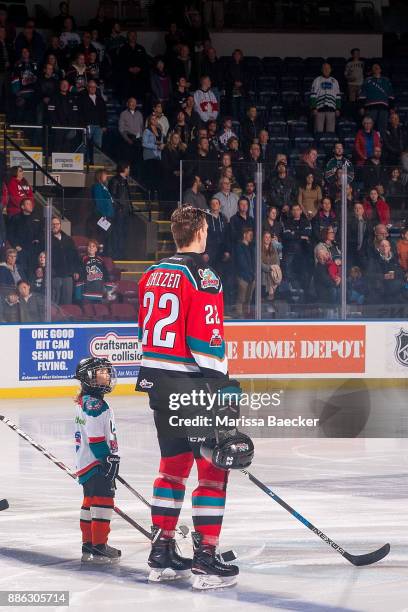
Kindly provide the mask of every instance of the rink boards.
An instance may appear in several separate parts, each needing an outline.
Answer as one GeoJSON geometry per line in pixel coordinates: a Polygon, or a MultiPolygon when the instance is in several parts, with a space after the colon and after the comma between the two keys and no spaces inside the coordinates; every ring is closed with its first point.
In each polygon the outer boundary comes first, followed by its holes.
{"type": "MultiPolygon", "coordinates": [[[[244,379],[282,379],[282,384],[323,386],[335,379],[354,380],[362,378],[374,385],[405,384],[408,371],[408,321],[264,323],[246,322],[225,322],[226,347],[231,375],[244,379]]],[[[140,345],[137,340],[137,326],[116,323],[76,324],[4,325],[0,327],[1,359],[1,378],[0,397],[43,397],[71,395],[77,384],[73,377],[76,364],[81,358],[91,355],[107,357],[115,364],[118,374],[117,394],[134,393],[134,384],[140,362],[140,345]]]]}

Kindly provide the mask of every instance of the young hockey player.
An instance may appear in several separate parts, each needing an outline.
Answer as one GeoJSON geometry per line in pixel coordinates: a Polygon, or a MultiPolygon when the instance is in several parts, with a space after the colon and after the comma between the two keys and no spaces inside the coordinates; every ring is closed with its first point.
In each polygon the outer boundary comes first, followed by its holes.
{"type": "Polygon", "coordinates": [[[104,395],[112,391],[116,381],[115,371],[110,361],[104,358],[90,358],[82,359],[77,366],[75,377],[82,385],[76,401],[75,436],[77,472],[78,482],[83,486],[84,496],[80,518],[80,527],[82,534],[82,561],[96,564],[118,562],[122,552],[107,544],[114,503],[115,487],[115,479],[118,473],[120,458],[117,454],[118,450],[114,417],[112,410],[104,399],[104,395]]]}
{"type": "MultiPolygon", "coordinates": [[[[228,473],[229,468],[243,468],[251,464],[254,446],[249,438],[232,427],[213,429],[203,437],[201,430],[192,435],[190,430],[171,431],[170,417],[181,413],[171,412],[171,396],[204,390],[220,397],[227,393],[239,395],[240,389],[238,382],[229,380],[223,333],[223,307],[222,286],[219,276],[205,264],[202,255],[206,248],[207,229],[206,212],[187,205],[172,212],[171,229],[178,250],[176,254],[149,268],[139,282],[139,338],[142,342],[143,357],[137,383],[137,390],[148,392],[150,405],[153,410],[161,454],[159,474],[153,485],[152,515],[153,533],[162,530],[159,539],[153,543],[148,562],[151,569],[149,581],[160,581],[194,575],[193,589],[211,589],[235,584],[239,570],[237,566],[224,563],[217,551],[225,504],[228,473]],[[183,558],[177,553],[174,536],[185,493],[185,484],[195,460],[198,473],[198,485],[192,494],[193,520],[195,531],[193,535],[194,559],[183,558]]],[[[200,406],[204,414],[208,414],[206,406],[200,406]]]]}

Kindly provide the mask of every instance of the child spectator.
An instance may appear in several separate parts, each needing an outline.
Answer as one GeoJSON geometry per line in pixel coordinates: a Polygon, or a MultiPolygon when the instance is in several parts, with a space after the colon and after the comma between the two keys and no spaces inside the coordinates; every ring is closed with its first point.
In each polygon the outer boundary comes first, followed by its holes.
{"type": "Polygon", "coordinates": [[[354,303],[360,305],[364,304],[366,297],[367,289],[367,285],[362,273],[361,269],[357,266],[353,266],[350,270],[349,275],[347,281],[347,299],[349,303],[354,303]]]}
{"type": "Polygon", "coordinates": [[[105,297],[110,301],[116,298],[113,293],[115,286],[110,280],[109,275],[101,257],[97,254],[100,246],[96,240],[92,239],[88,241],[87,254],[83,256],[81,262],[80,277],[76,284],[75,291],[76,300],[79,302],[83,301],[86,302],[100,303],[105,297]]]}
{"type": "Polygon", "coordinates": [[[223,125],[221,134],[219,135],[218,140],[221,146],[222,150],[227,151],[228,146],[228,142],[230,138],[238,138],[232,128],[232,117],[225,117],[223,121],[223,125]]]}

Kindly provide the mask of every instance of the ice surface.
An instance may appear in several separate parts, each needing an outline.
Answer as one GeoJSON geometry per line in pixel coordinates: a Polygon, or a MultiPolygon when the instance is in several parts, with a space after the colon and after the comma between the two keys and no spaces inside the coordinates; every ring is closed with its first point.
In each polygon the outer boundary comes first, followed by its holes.
{"type": "MultiPolygon", "coordinates": [[[[70,608],[88,612],[154,612],[171,607],[174,612],[188,612],[285,610],[301,612],[408,612],[408,554],[407,547],[408,445],[406,439],[264,439],[256,441],[256,458],[251,470],[297,510],[352,554],[368,552],[390,541],[392,553],[377,565],[364,568],[355,568],[287,513],[239,473],[231,474],[221,549],[235,548],[239,556],[240,574],[238,586],[221,591],[194,593],[187,581],[155,585],[148,585],[146,560],[150,546],[145,538],[115,514],[110,543],[123,549],[120,567],[105,570],[82,569],[80,563],[79,509],[81,502],[81,487],[4,424],[0,423],[1,456],[0,461],[0,497],[9,499],[10,508],[0,513],[0,590],[70,590],[70,608]]],[[[121,458],[121,474],[148,499],[158,463],[158,449],[150,411],[144,397],[111,398],[116,415],[121,458]]],[[[72,468],[74,460],[73,429],[74,404],[68,399],[36,400],[0,401],[0,411],[72,468]]],[[[116,504],[147,528],[150,524],[148,509],[118,483],[116,504]]],[[[180,521],[191,526],[189,494],[180,521]]],[[[190,554],[191,547],[189,538],[181,542],[183,553],[190,554]]],[[[193,472],[188,484],[188,493],[196,486],[193,472]]]]}

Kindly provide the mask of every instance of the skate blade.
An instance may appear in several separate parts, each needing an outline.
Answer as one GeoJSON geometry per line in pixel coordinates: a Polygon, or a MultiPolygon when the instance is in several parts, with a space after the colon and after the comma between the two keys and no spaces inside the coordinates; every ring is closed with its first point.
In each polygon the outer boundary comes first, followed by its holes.
{"type": "Polygon", "coordinates": [[[99,566],[104,565],[117,565],[120,561],[120,557],[111,558],[109,557],[104,556],[92,555],[91,559],[84,562],[86,563],[99,566]]]}
{"type": "Polygon", "coordinates": [[[232,576],[224,577],[213,575],[196,575],[192,584],[192,588],[196,590],[205,590],[221,588],[233,586],[237,583],[237,576],[232,576]]]}
{"type": "Polygon", "coordinates": [[[158,569],[154,568],[155,569],[151,569],[148,579],[149,582],[162,582],[181,579],[184,578],[189,578],[191,575],[191,570],[180,570],[178,571],[171,568],[158,569]]]}
{"type": "Polygon", "coordinates": [[[93,561],[93,557],[92,553],[83,553],[81,559],[81,563],[92,563],[93,561]]]}

